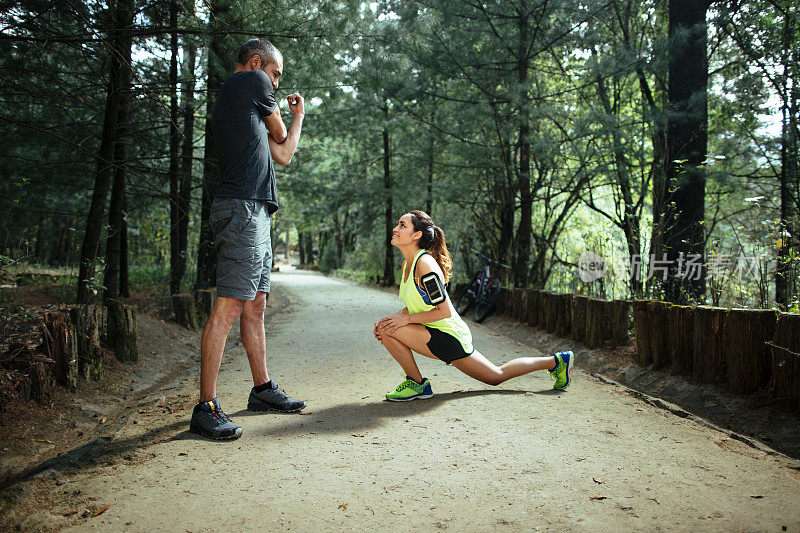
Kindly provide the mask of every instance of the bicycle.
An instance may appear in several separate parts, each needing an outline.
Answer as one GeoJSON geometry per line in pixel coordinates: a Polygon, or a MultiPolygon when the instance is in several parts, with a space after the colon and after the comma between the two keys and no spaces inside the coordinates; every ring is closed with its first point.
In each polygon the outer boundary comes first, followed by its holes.
{"type": "Polygon", "coordinates": [[[491,267],[502,268],[509,268],[508,266],[498,261],[493,260],[479,252],[475,252],[477,256],[483,260],[485,264],[475,275],[459,296],[456,303],[456,311],[464,317],[474,303],[475,307],[473,318],[475,322],[479,323],[486,319],[495,308],[501,288],[501,282],[493,273],[491,267]]]}

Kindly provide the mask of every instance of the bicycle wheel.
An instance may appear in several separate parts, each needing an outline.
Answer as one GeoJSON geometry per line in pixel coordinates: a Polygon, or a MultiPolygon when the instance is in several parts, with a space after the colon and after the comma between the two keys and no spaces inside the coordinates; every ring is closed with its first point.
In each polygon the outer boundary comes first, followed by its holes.
{"type": "Polygon", "coordinates": [[[455,309],[462,316],[466,314],[473,305],[480,286],[480,280],[478,275],[476,274],[470,283],[466,286],[457,299],[455,309]]]}
{"type": "Polygon", "coordinates": [[[494,310],[499,296],[501,285],[500,280],[496,278],[491,280],[485,290],[482,298],[476,299],[476,306],[474,314],[474,321],[479,323],[486,319],[494,310]]]}

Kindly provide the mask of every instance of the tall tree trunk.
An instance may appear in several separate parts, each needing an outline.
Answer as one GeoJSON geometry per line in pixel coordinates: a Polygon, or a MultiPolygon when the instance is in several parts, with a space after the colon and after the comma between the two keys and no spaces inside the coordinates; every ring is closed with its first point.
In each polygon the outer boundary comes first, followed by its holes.
{"type": "Polygon", "coordinates": [[[113,179],[111,198],[109,209],[109,227],[106,245],[106,260],[104,278],[104,287],[103,300],[116,299],[120,297],[119,282],[122,237],[124,228],[125,208],[126,172],[129,143],[127,137],[129,108],[132,76],[131,57],[132,39],[130,34],[122,37],[119,53],[121,63],[126,67],[123,68],[115,137],[113,179]]]}
{"type": "Polygon", "coordinates": [[[519,125],[519,137],[518,144],[519,154],[518,187],[520,198],[520,220],[516,235],[513,257],[513,282],[516,287],[525,287],[528,282],[528,263],[531,245],[532,219],[532,198],[530,178],[530,122],[528,106],[529,102],[527,91],[529,63],[528,48],[528,15],[521,14],[518,21],[519,35],[517,66],[518,81],[520,94],[519,125]]]}
{"type": "MultiPolygon", "coordinates": [[[[180,183],[178,197],[178,242],[179,254],[178,275],[181,279],[185,276],[188,254],[188,229],[190,217],[190,210],[194,139],[194,102],[195,80],[194,73],[196,65],[196,46],[192,36],[186,36],[184,41],[183,88],[183,141],[181,153],[181,162],[180,183]]],[[[195,19],[194,3],[189,1],[187,17],[195,19]]]]}
{"type": "Polygon", "coordinates": [[[392,230],[394,226],[393,209],[393,202],[392,191],[393,187],[392,176],[390,170],[390,150],[388,125],[389,119],[388,100],[383,107],[384,123],[382,134],[383,140],[384,195],[385,199],[385,260],[383,278],[383,283],[386,287],[394,285],[394,270],[393,247],[391,243],[392,235],[392,230]]]}
{"type": "Polygon", "coordinates": [[[783,65],[781,155],[781,169],[779,178],[780,198],[780,216],[775,284],[775,302],[784,311],[796,295],[796,285],[793,281],[793,270],[798,266],[791,263],[792,252],[797,250],[798,185],[798,123],[797,119],[798,107],[798,84],[796,67],[798,58],[794,36],[797,23],[791,13],[785,14],[782,38],[783,57],[782,61],[783,65]]]}
{"type": "Polygon", "coordinates": [[[174,295],[180,292],[181,275],[179,271],[181,259],[179,236],[179,171],[180,161],[179,146],[180,142],[178,126],[179,113],[178,102],[178,38],[176,30],[177,26],[177,0],[170,0],[169,15],[169,23],[172,30],[170,36],[169,100],[170,104],[169,126],[170,138],[169,146],[170,218],[170,294],[174,295]]]}
{"type": "Polygon", "coordinates": [[[120,102],[124,88],[125,70],[130,69],[130,63],[125,63],[123,51],[127,32],[133,23],[133,0],[118,0],[109,32],[109,79],[104,117],[101,143],[97,159],[97,167],[94,186],[82,244],[77,291],[77,303],[88,303],[92,297],[88,282],[95,276],[94,267],[98,252],[104,221],[105,210],[112,173],[120,102]]]}
{"type": "Polygon", "coordinates": [[[213,231],[209,223],[211,205],[220,181],[220,172],[219,163],[214,146],[211,120],[215,98],[229,69],[225,66],[232,62],[227,59],[235,52],[226,48],[225,29],[229,22],[230,5],[227,0],[216,0],[208,3],[211,14],[211,38],[208,48],[207,71],[207,95],[203,179],[200,236],[199,240],[196,289],[206,289],[215,285],[217,256],[213,242],[213,231]]]}
{"type": "Polygon", "coordinates": [[[129,251],[128,241],[127,218],[128,209],[127,196],[124,186],[122,191],[123,197],[123,214],[120,233],[120,251],[119,274],[119,295],[122,297],[130,297],[129,280],[129,271],[128,267],[129,251]]]}
{"type": "Polygon", "coordinates": [[[665,298],[676,303],[701,300],[705,291],[705,268],[700,268],[696,275],[684,276],[686,263],[691,260],[704,264],[705,238],[704,226],[705,164],[707,145],[707,94],[708,68],[706,50],[706,3],[693,0],[669,0],[669,66],[668,91],[669,111],[667,129],[667,177],[670,184],[666,204],[664,241],[668,270],[665,286],[665,298]]]}

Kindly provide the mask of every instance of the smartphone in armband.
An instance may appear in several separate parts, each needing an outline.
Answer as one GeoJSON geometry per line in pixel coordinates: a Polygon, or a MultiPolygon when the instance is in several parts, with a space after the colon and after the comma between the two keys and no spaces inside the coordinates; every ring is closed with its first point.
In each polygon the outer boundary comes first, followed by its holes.
{"type": "Polygon", "coordinates": [[[436,305],[446,300],[446,290],[444,286],[436,273],[431,272],[422,276],[420,280],[423,290],[427,293],[431,305],[436,305]]]}

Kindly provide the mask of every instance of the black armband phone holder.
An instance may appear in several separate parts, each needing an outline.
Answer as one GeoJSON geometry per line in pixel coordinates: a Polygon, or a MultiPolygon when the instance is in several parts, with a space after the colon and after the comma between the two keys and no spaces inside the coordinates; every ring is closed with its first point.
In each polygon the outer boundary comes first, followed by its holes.
{"type": "Polygon", "coordinates": [[[436,305],[446,300],[446,289],[444,285],[437,274],[433,272],[421,276],[420,281],[423,289],[427,294],[430,301],[430,305],[436,305]]]}

